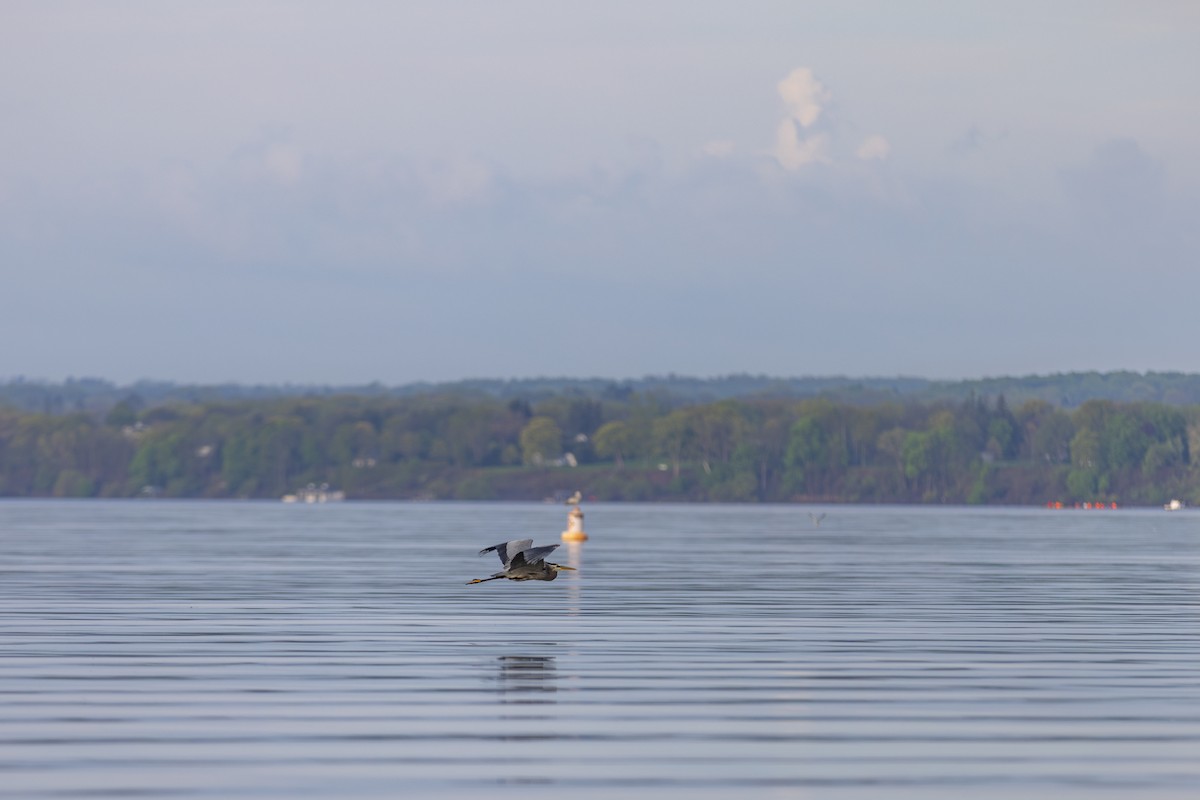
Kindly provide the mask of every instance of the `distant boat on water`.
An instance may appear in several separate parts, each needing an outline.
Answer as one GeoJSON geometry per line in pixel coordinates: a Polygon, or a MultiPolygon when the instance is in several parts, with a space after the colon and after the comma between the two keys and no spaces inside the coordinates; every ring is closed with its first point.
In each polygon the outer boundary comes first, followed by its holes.
{"type": "Polygon", "coordinates": [[[1186,504],[1182,501],[1177,499],[1173,499],[1163,506],[1164,510],[1171,511],[1177,511],[1186,508],[1186,504]]]}
{"type": "Polygon", "coordinates": [[[328,483],[319,484],[310,483],[304,488],[293,494],[286,494],[280,499],[286,503],[306,503],[311,504],[316,503],[339,502],[345,500],[345,493],[340,490],[331,490],[328,483]]]}

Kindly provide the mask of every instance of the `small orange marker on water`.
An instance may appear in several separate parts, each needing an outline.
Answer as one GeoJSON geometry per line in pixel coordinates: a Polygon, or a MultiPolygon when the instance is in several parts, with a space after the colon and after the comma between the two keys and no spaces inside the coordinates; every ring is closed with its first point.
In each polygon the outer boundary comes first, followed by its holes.
{"type": "Polygon", "coordinates": [[[574,541],[576,542],[588,540],[588,536],[583,528],[583,521],[584,515],[579,506],[577,505],[568,513],[568,529],[561,533],[561,538],[565,541],[574,541]]]}

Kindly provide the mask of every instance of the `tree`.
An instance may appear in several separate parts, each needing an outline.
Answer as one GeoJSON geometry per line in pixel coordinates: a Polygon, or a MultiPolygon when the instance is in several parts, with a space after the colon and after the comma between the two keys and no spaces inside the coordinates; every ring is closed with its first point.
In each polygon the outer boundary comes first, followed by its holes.
{"type": "Polygon", "coordinates": [[[118,428],[134,424],[137,420],[137,400],[134,396],[122,400],[115,404],[105,417],[105,424],[118,428]]]}
{"type": "Polygon", "coordinates": [[[771,494],[773,485],[779,483],[778,477],[784,472],[784,460],[786,447],[788,443],[785,433],[790,427],[790,415],[782,412],[773,414],[764,414],[753,428],[752,441],[739,447],[734,456],[736,462],[740,456],[753,460],[753,467],[757,474],[759,500],[766,500],[771,494]]]}
{"type": "Polygon", "coordinates": [[[492,413],[490,408],[476,406],[458,409],[451,414],[446,422],[444,435],[447,441],[452,460],[460,466],[478,466],[485,463],[495,445],[492,430],[492,413]]]}
{"type": "Polygon", "coordinates": [[[172,431],[149,436],[143,440],[133,458],[130,468],[130,475],[135,491],[147,486],[162,488],[183,475],[183,436],[181,432],[172,431]]]}
{"type": "Polygon", "coordinates": [[[1090,429],[1084,429],[1078,431],[1072,439],[1070,445],[1070,460],[1073,468],[1100,471],[1105,467],[1102,457],[1101,439],[1099,433],[1090,429]]]}
{"type": "Polygon", "coordinates": [[[1109,416],[1102,435],[1102,446],[1105,466],[1115,472],[1129,471],[1140,466],[1153,440],[1134,414],[1120,411],[1109,416]]]}
{"type": "Polygon", "coordinates": [[[694,435],[694,442],[699,456],[707,463],[715,462],[724,463],[729,461],[739,442],[744,439],[748,426],[736,403],[728,401],[695,408],[691,410],[689,422],[694,435]]]}
{"type": "Polygon", "coordinates": [[[254,433],[255,449],[258,460],[256,475],[259,481],[258,493],[278,496],[292,488],[291,484],[300,467],[299,453],[304,427],[302,420],[292,415],[272,417],[254,433]]]}
{"type": "Polygon", "coordinates": [[[601,426],[594,434],[593,441],[596,452],[601,458],[614,458],[616,469],[622,469],[624,465],[624,455],[627,451],[631,441],[631,430],[625,422],[619,421],[612,421],[601,426]]]}
{"type": "Polygon", "coordinates": [[[682,459],[693,437],[688,414],[682,410],[676,410],[654,421],[652,428],[652,434],[656,450],[671,462],[674,479],[679,479],[682,459]]]}
{"type": "Polygon", "coordinates": [[[896,467],[902,471],[905,463],[904,450],[904,445],[908,432],[904,428],[896,427],[883,432],[877,437],[876,446],[877,451],[889,457],[896,467]]]}
{"type": "Polygon", "coordinates": [[[997,459],[1009,458],[1015,450],[1016,436],[1016,427],[1007,419],[1002,417],[992,418],[988,425],[988,439],[986,447],[987,452],[997,459]]]}
{"type": "Polygon", "coordinates": [[[1078,431],[1071,441],[1071,463],[1072,467],[1067,476],[1067,489],[1075,500],[1088,501],[1096,498],[1101,489],[1101,477],[1105,471],[1102,453],[1102,444],[1100,435],[1089,427],[1078,431]]]}
{"type": "Polygon", "coordinates": [[[228,494],[232,496],[247,496],[252,494],[257,484],[256,475],[257,454],[254,443],[248,431],[234,432],[222,447],[221,475],[228,494]]]}
{"type": "Polygon", "coordinates": [[[545,416],[536,416],[522,429],[519,438],[524,463],[539,465],[560,455],[562,451],[562,431],[552,418],[545,416]]]}
{"type": "Polygon", "coordinates": [[[1030,401],[1023,405],[1018,413],[1019,425],[1023,432],[1023,444],[1025,456],[1039,463],[1050,464],[1062,464],[1070,461],[1070,443],[1076,431],[1069,415],[1043,401],[1030,401]]]}
{"type": "Polygon", "coordinates": [[[919,490],[923,483],[931,492],[933,483],[932,473],[935,467],[934,460],[934,435],[928,432],[914,432],[910,431],[905,434],[902,450],[904,465],[903,469],[906,480],[919,490]]]}
{"type": "Polygon", "coordinates": [[[805,416],[795,422],[790,428],[787,449],[784,456],[785,467],[796,476],[798,484],[810,493],[815,490],[829,460],[829,448],[826,432],[819,422],[811,416],[805,416]]]}

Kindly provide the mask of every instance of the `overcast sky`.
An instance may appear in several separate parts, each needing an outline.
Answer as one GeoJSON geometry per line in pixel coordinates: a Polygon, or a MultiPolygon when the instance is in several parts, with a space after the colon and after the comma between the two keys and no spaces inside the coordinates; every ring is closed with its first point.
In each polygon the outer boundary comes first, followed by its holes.
{"type": "Polygon", "coordinates": [[[475,377],[713,375],[732,374],[975,377],[1097,369],[1200,371],[1200,5],[1191,0],[1007,2],[868,1],[490,2],[72,2],[3,0],[0,24],[0,378],[336,383],[438,381],[475,377]]]}

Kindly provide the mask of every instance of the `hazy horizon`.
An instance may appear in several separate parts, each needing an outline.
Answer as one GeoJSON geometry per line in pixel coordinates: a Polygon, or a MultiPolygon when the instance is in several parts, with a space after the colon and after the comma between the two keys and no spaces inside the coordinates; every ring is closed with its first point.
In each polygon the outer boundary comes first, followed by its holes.
{"type": "Polygon", "coordinates": [[[570,8],[539,0],[499,5],[365,2],[346,8],[311,2],[181,3],[10,2],[0,34],[0,287],[0,375],[59,381],[71,376],[200,384],[401,384],[471,380],[480,375],[913,376],[936,380],[1114,370],[1200,372],[1187,298],[1200,294],[1200,170],[1199,7],[1171,0],[974,6],[928,0],[909,3],[670,2],[570,8]]]}
{"type": "Polygon", "coordinates": [[[718,381],[739,379],[775,381],[816,381],[847,382],[924,381],[935,383],[948,383],[1040,379],[1071,375],[1099,374],[1105,376],[1121,374],[1200,376],[1200,371],[1115,369],[1111,370],[1075,370],[1038,373],[1024,373],[965,376],[943,378],[909,374],[873,375],[833,374],[785,375],[739,372],[703,375],[669,372],[622,376],[549,374],[535,375],[476,375],[439,381],[417,380],[391,383],[377,380],[342,383],[307,381],[222,381],[202,382],[145,377],[127,381],[115,380],[102,375],[70,375],[56,379],[24,374],[5,376],[0,374],[0,384],[26,383],[31,384],[63,385],[69,382],[101,381],[121,389],[143,383],[201,387],[236,386],[251,388],[296,387],[331,388],[357,388],[374,385],[395,388],[425,384],[436,385],[464,383],[576,382],[601,382],[617,384],[665,380],[694,381],[718,381]]]}

